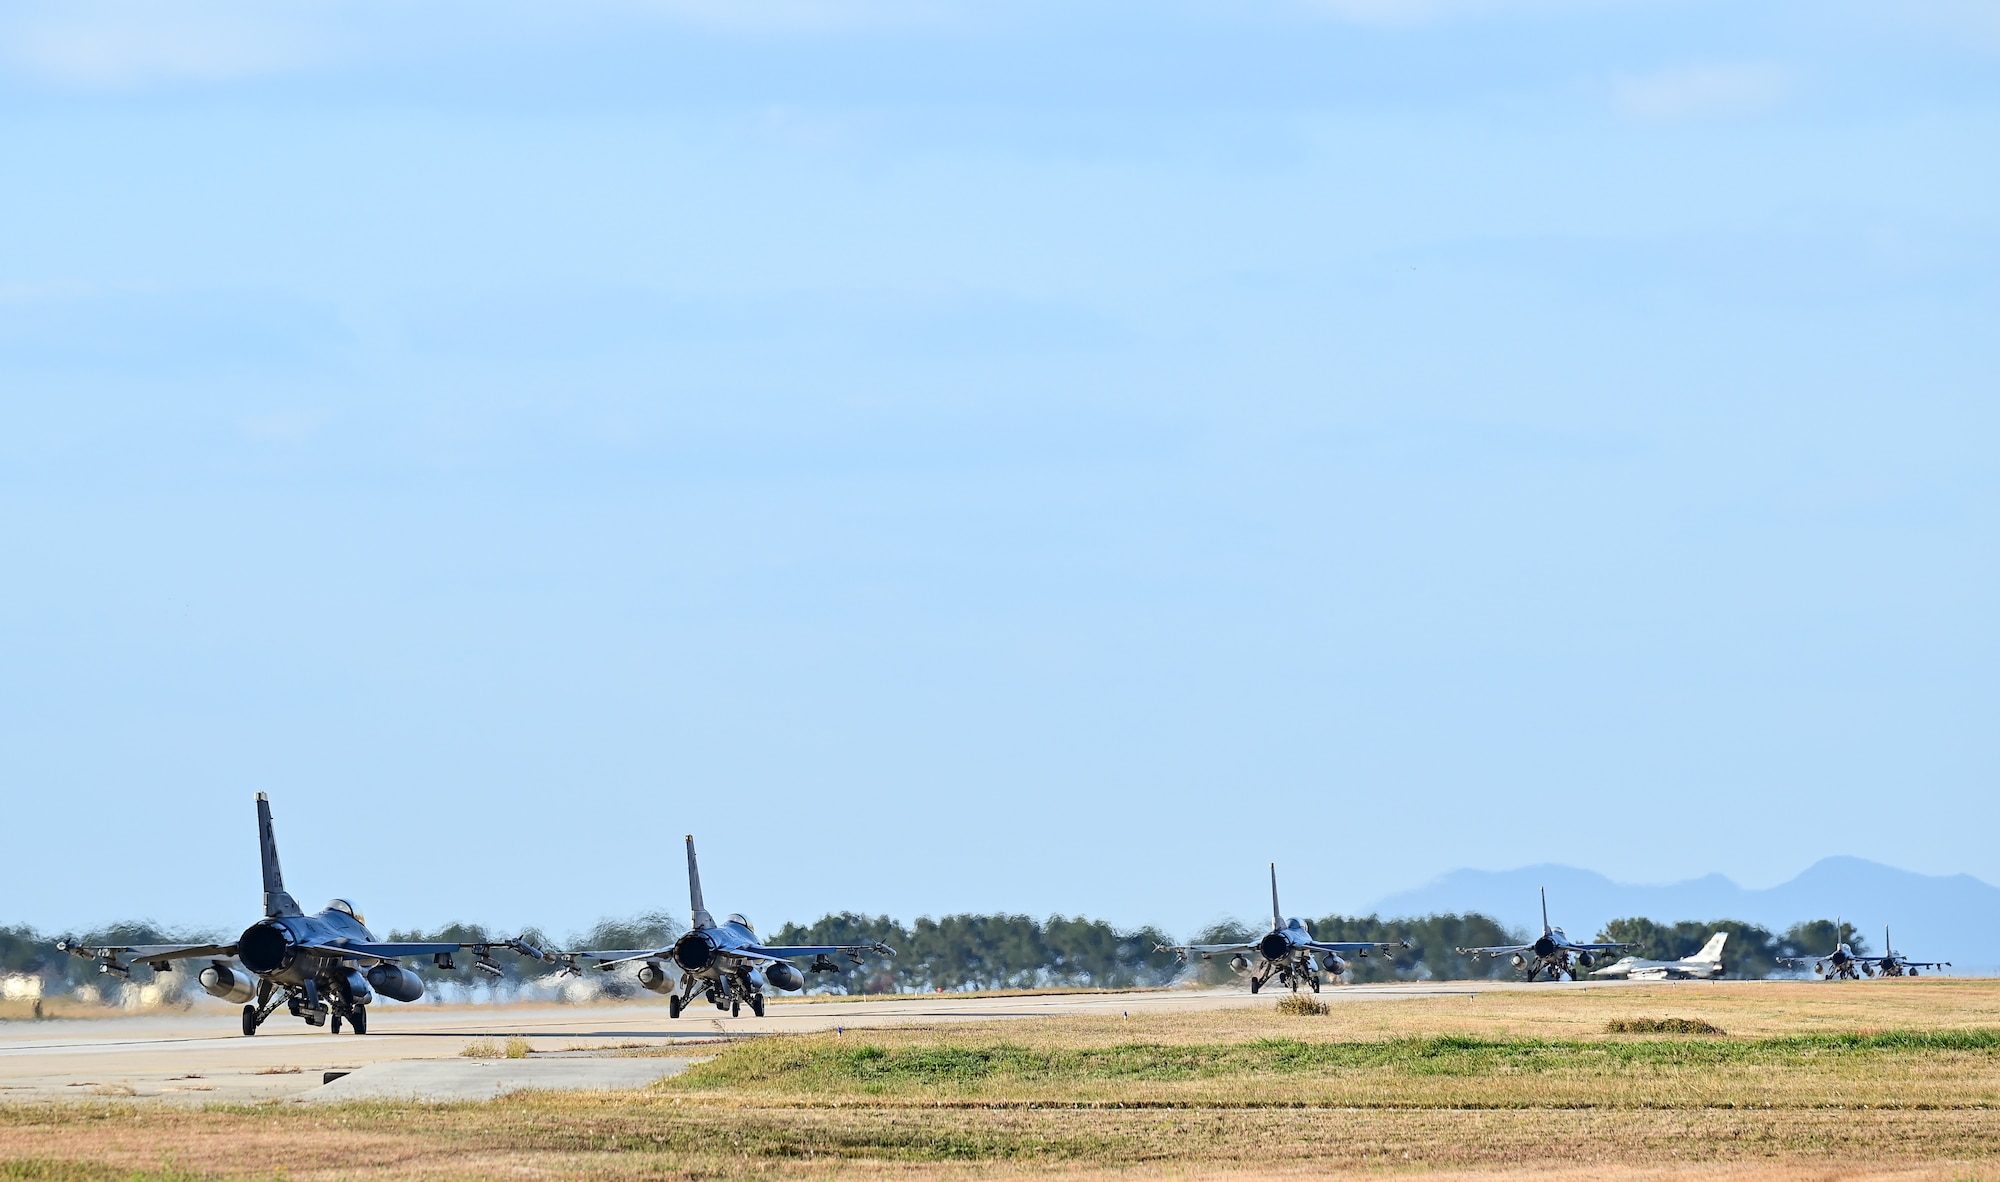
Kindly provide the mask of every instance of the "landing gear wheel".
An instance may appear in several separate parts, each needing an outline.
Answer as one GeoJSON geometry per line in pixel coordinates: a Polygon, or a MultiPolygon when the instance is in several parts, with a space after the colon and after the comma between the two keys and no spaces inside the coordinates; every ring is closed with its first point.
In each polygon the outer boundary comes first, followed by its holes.
{"type": "Polygon", "coordinates": [[[331,1033],[336,1034],[341,1032],[343,1020],[342,1016],[339,1012],[335,1012],[331,1015],[330,1024],[331,1033]]]}
{"type": "Polygon", "coordinates": [[[751,1005],[753,1013],[756,1017],[761,1018],[765,1016],[765,1010],[766,1000],[763,995],[759,994],[752,997],[751,1001],[751,1005]]]}
{"type": "Polygon", "coordinates": [[[677,1019],[681,1015],[682,1007],[681,999],[677,996],[670,996],[669,1001],[669,1013],[670,1019],[677,1019]]]}
{"type": "Polygon", "coordinates": [[[1311,976],[1310,981],[1311,991],[1316,994],[1321,991],[1322,985],[1319,975],[1315,973],[1311,976]]]}
{"type": "Polygon", "coordinates": [[[1257,994],[1260,990],[1262,982],[1257,978],[1251,978],[1249,985],[1251,994],[1257,994]]]}
{"type": "Polygon", "coordinates": [[[254,1036],[257,1032],[259,1024],[258,1007],[253,1004],[246,1004],[243,1008],[241,1017],[242,1025],[242,1032],[244,1036],[254,1036]]]}
{"type": "Polygon", "coordinates": [[[351,1011],[349,1019],[353,1033],[359,1037],[367,1034],[368,1017],[366,1007],[358,1006],[351,1011]]]}
{"type": "Polygon", "coordinates": [[[729,1007],[731,1017],[736,1017],[740,1015],[740,1002],[736,1000],[731,1000],[729,1007]]]}

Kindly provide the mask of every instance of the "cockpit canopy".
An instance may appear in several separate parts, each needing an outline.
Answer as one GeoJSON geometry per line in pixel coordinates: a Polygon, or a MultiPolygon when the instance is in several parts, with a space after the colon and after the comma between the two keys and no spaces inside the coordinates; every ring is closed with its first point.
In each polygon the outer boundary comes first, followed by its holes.
{"type": "Polygon", "coordinates": [[[1302,918],[1292,917],[1285,920],[1284,927],[1288,929],[1302,931],[1306,930],[1306,925],[1302,918]]]}
{"type": "Polygon", "coordinates": [[[334,898],[328,904],[326,910],[340,912],[348,915],[364,926],[366,922],[365,916],[361,913],[351,901],[343,898],[334,898]]]}
{"type": "Polygon", "coordinates": [[[731,913],[727,918],[727,923],[739,925],[748,930],[754,932],[754,925],[743,915],[739,913],[731,913]]]}

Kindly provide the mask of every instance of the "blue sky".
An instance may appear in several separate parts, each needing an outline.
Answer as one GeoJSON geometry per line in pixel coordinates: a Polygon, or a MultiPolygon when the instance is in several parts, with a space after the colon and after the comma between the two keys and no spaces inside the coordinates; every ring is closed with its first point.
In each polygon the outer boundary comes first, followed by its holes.
{"type": "Polygon", "coordinates": [[[1415,0],[1129,5],[893,3],[105,3],[0,6],[0,545],[0,772],[13,839],[0,870],[0,919],[56,928],[134,914],[226,928],[256,904],[250,795],[271,792],[295,893],[355,895],[383,926],[463,918],[573,930],[600,915],[683,906],[678,836],[700,835],[714,903],[771,921],[834,910],[1079,912],[1178,928],[1257,910],[1263,862],[1279,860],[1295,910],[1351,909],[1450,869],[1561,861],[1644,882],[1721,872],[1763,887],[1833,852],[1996,881],[2000,290],[2000,21],[1989,5],[1415,0]]]}

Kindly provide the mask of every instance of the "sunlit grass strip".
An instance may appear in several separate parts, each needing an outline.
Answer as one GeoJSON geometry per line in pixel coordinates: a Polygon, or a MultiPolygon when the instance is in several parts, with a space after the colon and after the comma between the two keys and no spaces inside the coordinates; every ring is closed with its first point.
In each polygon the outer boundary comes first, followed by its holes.
{"type": "Polygon", "coordinates": [[[1018,1045],[885,1047],[854,1038],[815,1037],[740,1045],[676,1078],[675,1087],[696,1090],[790,1080],[800,1083],[964,1082],[987,1078],[1145,1080],[1220,1078],[1251,1072],[1289,1073],[1329,1069],[1393,1069],[1423,1074],[1481,1074],[1645,1065],[1692,1067],[1734,1064],[1781,1064],[1826,1056],[1938,1052],[2000,1052],[2000,1030],[1803,1035],[1754,1040],[1700,1038],[1624,1040],[1485,1039],[1465,1036],[1349,1042],[1316,1042],[1269,1038],[1234,1044],[1134,1045],[1056,1049],[1018,1045]]]}

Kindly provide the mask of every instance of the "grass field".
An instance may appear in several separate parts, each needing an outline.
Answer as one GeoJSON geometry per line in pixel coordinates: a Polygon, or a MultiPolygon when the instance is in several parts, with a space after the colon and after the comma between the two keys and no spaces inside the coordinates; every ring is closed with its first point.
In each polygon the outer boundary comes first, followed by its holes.
{"type": "Polygon", "coordinates": [[[598,1178],[1019,1176],[1246,1177],[1359,1170],[1446,1176],[1536,1175],[1737,1178],[1853,1176],[2000,1180],[2000,982],[1925,980],[1839,984],[1731,983],[1587,991],[1552,990],[1334,1005],[1327,1016],[1282,1016],[1272,1007],[1126,1019],[1044,1019],[752,1040],[644,1093],[516,1095],[484,1105],[207,1108],[113,1105],[0,1109],[0,1178],[272,1177],[438,1178],[507,1175],[598,1178]],[[1621,1034],[1609,1027],[1658,1019],[1697,1019],[1727,1034],[1621,1034]]]}

